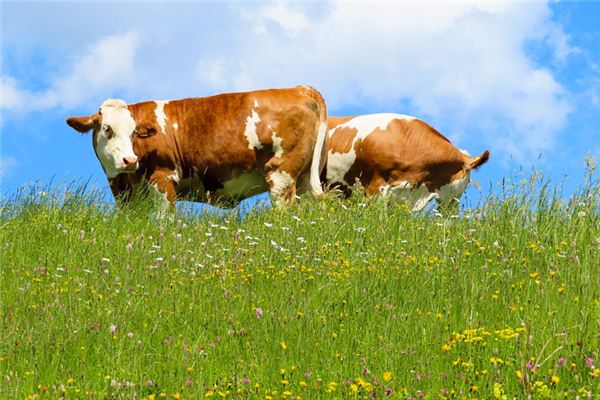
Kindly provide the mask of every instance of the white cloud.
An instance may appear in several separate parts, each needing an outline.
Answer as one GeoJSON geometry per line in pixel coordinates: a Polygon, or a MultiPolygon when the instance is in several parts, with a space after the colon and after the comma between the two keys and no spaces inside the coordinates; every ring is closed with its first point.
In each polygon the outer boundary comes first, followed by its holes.
{"type": "Polygon", "coordinates": [[[134,63],[139,40],[135,33],[127,33],[120,35],[114,35],[103,38],[92,44],[80,55],[73,60],[65,73],[51,79],[47,89],[39,91],[31,91],[22,87],[21,83],[11,76],[2,76],[0,80],[2,95],[0,107],[7,110],[16,111],[38,111],[58,107],[67,108],[82,105],[88,101],[123,88],[131,87],[134,82],[134,63]]]}
{"type": "Polygon", "coordinates": [[[411,104],[417,113],[435,122],[455,126],[458,131],[474,127],[491,130],[487,140],[519,157],[551,148],[554,138],[564,125],[571,108],[562,87],[549,70],[536,64],[525,49],[533,42],[550,47],[557,61],[562,61],[573,52],[563,31],[552,20],[552,14],[547,4],[541,2],[411,3],[338,3],[326,10],[302,9],[296,5],[268,4],[251,11],[241,10],[247,32],[241,32],[235,45],[201,58],[197,70],[202,84],[213,90],[245,90],[249,82],[256,87],[286,86],[292,84],[312,84],[322,91],[332,110],[371,104],[370,112],[397,111],[400,104],[411,104]],[[499,139],[495,127],[501,127],[505,130],[499,139]]]}

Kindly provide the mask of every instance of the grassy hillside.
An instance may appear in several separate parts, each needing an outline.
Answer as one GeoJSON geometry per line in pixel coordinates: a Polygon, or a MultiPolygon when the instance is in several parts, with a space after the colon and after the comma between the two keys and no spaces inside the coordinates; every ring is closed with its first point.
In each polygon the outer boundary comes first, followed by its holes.
{"type": "Polygon", "coordinates": [[[388,398],[593,398],[600,395],[600,187],[590,180],[574,199],[562,200],[540,183],[505,188],[501,198],[489,197],[482,206],[449,219],[431,214],[415,216],[403,207],[356,195],[347,201],[334,198],[306,199],[291,207],[250,213],[241,222],[235,214],[182,215],[158,220],[140,207],[116,210],[95,201],[96,194],[84,190],[58,196],[33,191],[5,201],[0,205],[0,399],[41,398],[144,399],[231,398],[293,399],[388,398]]]}

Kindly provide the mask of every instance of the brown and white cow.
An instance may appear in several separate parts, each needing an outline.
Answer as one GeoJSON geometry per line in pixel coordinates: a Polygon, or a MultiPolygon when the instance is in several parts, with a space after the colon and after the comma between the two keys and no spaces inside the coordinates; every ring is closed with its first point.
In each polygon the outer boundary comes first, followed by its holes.
{"type": "Polygon", "coordinates": [[[147,180],[173,205],[178,196],[194,195],[190,200],[207,202],[211,199],[219,199],[231,206],[245,198],[268,190],[274,203],[283,203],[295,200],[296,193],[311,192],[316,195],[323,193],[319,177],[326,161],[327,138],[326,131],[326,106],[320,94],[311,87],[301,87],[223,94],[209,97],[167,101],[150,101],[126,105],[125,101],[109,99],[103,102],[98,112],[90,116],[68,118],[67,123],[82,134],[93,129],[93,144],[95,152],[108,178],[112,192],[117,197],[127,198],[140,181],[147,180]]]}
{"type": "Polygon", "coordinates": [[[324,179],[329,187],[339,186],[345,190],[357,182],[366,188],[369,195],[380,194],[396,199],[404,199],[415,212],[421,210],[433,199],[437,199],[439,204],[443,206],[458,205],[458,200],[467,187],[470,179],[470,171],[484,164],[490,158],[487,150],[477,157],[472,157],[457,148],[445,137],[425,122],[416,118],[398,114],[386,113],[345,117],[328,117],[329,144],[328,157],[324,179]]]}

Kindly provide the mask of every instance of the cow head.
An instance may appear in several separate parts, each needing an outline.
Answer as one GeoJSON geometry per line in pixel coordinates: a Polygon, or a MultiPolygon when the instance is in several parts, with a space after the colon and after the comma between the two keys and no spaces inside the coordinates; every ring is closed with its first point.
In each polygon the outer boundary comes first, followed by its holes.
{"type": "Polygon", "coordinates": [[[113,178],[122,173],[134,172],[138,167],[138,159],[133,150],[133,136],[137,126],[125,101],[110,99],[103,102],[98,113],[91,116],[81,117],[71,117],[66,120],[67,124],[83,134],[93,129],[93,145],[97,156],[108,178],[113,178]]]}

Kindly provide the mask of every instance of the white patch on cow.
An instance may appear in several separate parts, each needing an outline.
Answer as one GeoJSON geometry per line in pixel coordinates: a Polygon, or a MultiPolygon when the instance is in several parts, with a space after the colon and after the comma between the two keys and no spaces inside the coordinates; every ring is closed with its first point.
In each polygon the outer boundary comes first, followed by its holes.
{"type": "Polygon", "coordinates": [[[470,174],[468,171],[463,178],[455,180],[444,185],[439,188],[436,192],[438,194],[439,202],[442,204],[447,204],[454,200],[459,201],[462,195],[468,186],[470,179],[470,174]]]}
{"type": "Polygon", "coordinates": [[[249,197],[267,191],[268,187],[264,175],[258,171],[254,170],[249,172],[245,172],[235,176],[229,180],[224,182],[222,188],[214,192],[217,197],[222,197],[234,199],[249,197]]]}
{"type": "Polygon", "coordinates": [[[177,184],[180,180],[180,173],[179,175],[178,171],[174,171],[173,173],[167,176],[167,178],[171,180],[177,184]]]}
{"type": "Polygon", "coordinates": [[[178,128],[178,124],[177,123],[173,123],[172,125],[173,129],[177,130],[178,128]]]}
{"type": "Polygon", "coordinates": [[[156,105],[155,113],[157,121],[160,127],[163,134],[166,134],[165,127],[166,129],[166,123],[167,117],[164,111],[164,109],[165,105],[169,103],[169,101],[155,101],[156,105]]]}
{"type": "Polygon", "coordinates": [[[390,198],[395,201],[404,201],[408,204],[412,211],[416,212],[421,210],[433,199],[438,197],[438,195],[429,191],[425,185],[421,185],[416,188],[408,182],[403,181],[392,184],[386,184],[381,186],[380,189],[382,196],[390,198]]]}
{"type": "Polygon", "coordinates": [[[390,123],[395,120],[415,120],[415,117],[400,114],[390,113],[375,114],[363,115],[353,118],[348,121],[333,128],[329,132],[330,139],[337,129],[350,128],[356,129],[357,132],[354,138],[349,152],[345,153],[334,153],[330,150],[328,153],[326,181],[328,185],[339,183],[345,183],[344,177],[356,160],[356,156],[355,145],[358,140],[364,140],[369,134],[378,129],[385,130],[390,123]]]}
{"type": "Polygon", "coordinates": [[[95,146],[95,150],[106,174],[108,178],[113,178],[122,173],[135,171],[137,164],[132,166],[126,166],[124,162],[125,158],[137,158],[133,150],[133,135],[136,125],[134,120],[125,102],[121,100],[109,99],[102,103],[100,107],[100,113],[102,117],[102,122],[96,137],[95,146]]]}
{"type": "Polygon", "coordinates": [[[313,194],[317,196],[322,194],[323,192],[321,185],[320,176],[320,170],[321,154],[323,150],[323,146],[326,138],[327,130],[327,124],[325,120],[320,124],[313,155],[310,173],[310,184],[313,194]]]}
{"type": "MultiPolygon", "coordinates": [[[[247,119],[244,134],[249,143],[247,147],[251,150],[260,149],[264,148],[258,137],[256,126],[260,121],[260,117],[255,109],[252,109],[252,113],[247,119]]],[[[258,107],[258,103],[255,99],[254,104],[254,108],[258,107]]]]}
{"type": "Polygon", "coordinates": [[[275,157],[282,157],[283,153],[283,149],[282,145],[283,139],[277,136],[275,132],[273,131],[271,136],[273,144],[272,147],[275,157]]]}
{"type": "Polygon", "coordinates": [[[294,183],[294,179],[287,172],[283,171],[274,171],[269,174],[269,179],[272,185],[270,189],[270,193],[272,200],[275,204],[281,204],[284,202],[285,194],[294,183]]]}

